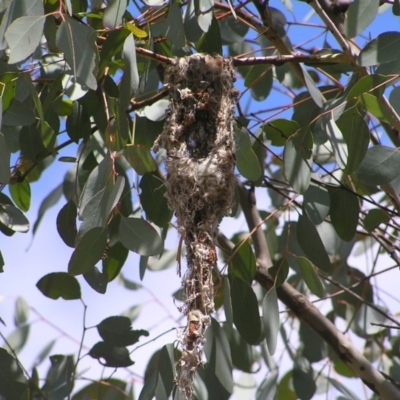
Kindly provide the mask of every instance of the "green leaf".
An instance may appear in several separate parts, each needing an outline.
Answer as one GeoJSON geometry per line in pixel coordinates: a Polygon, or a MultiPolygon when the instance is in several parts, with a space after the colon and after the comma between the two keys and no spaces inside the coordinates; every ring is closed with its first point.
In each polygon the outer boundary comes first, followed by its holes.
{"type": "Polygon", "coordinates": [[[346,15],[344,27],[344,31],[347,37],[352,38],[356,37],[364,31],[376,17],[380,5],[379,0],[364,1],[362,0],[356,0],[352,3],[351,3],[346,13],[346,15]]]}
{"type": "Polygon", "coordinates": [[[140,218],[128,217],[122,217],[119,226],[119,234],[121,243],[130,250],[144,256],[159,255],[163,249],[163,242],[156,230],[152,227],[150,223],[140,218]]]}
{"type": "Polygon", "coordinates": [[[295,257],[299,265],[302,277],[303,277],[304,281],[311,292],[318,297],[322,299],[325,295],[325,291],[321,281],[318,275],[313,266],[307,258],[301,257],[295,257]]]}
{"type": "Polygon", "coordinates": [[[126,29],[121,29],[119,30],[115,30],[110,32],[107,36],[106,40],[103,42],[100,54],[99,71],[99,76],[102,76],[104,74],[104,70],[111,62],[113,56],[121,51],[126,38],[130,35],[130,31],[126,29]]]}
{"type": "Polygon", "coordinates": [[[62,272],[55,273],[51,273],[46,275],[39,280],[36,285],[39,290],[47,297],[56,300],[61,297],[66,300],[73,300],[81,298],[81,291],[79,283],[76,278],[71,276],[66,273],[62,272]]]}
{"type": "MultiPolygon", "coordinates": [[[[4,272],[4,268],[3,268],[5,264],[3,256],[0,250],[0,273],[4,272]]],[[[4,323],[1,319],[0,317],[0,323],[1,321],[4,325],[4,323]]]]}
{"type": "Polygon", "coordinates": [[[167,29],[166,36],[176,48],[181,48],[185,46],[186,42],[185,34],[181,10],[179,6],[175,0],[171,0],[169,5],[169,9],[167,21],[168,28],[167,29]]]}
{"type": "Polygon", "coordinates": [[[381,224],[385,224],[385,225],[389,222],[390,218],[388,214],[382,209],[377,208],[369,210],[363,221],[364,227],[368,232],[371,232],[381,224]]]}
{"type": "Polygon", "coordinates": [[[360,398],[346,386],[344,384],[333,378],[328,376],[327,378],[330,384],[337,390],[341,393],[347,397],[344,398],[351,400],[360,400],[360,398]]]}
{"type": "Polygon", "coordinates": [[[57,31],[57,46],[63,51],[65,58],[73,73],[77,82],[90,89],[96,90],[97,86],[96,78],[98,58],[95,42],[97,36],[97,32],[93,28],[65,15],[57,31]]]}
{"type": "Polygon", "coordinates": [[[296,121],[282,119],[278,119],[268,123],[263,126],[263,130],[266,134],[266,138],[271,141],[271,145],[276,146],[284,146],[288,138],[297,132],[301,128],[296,121]]]}
{"type": "Polygon", "coordinates": [[[388,310],[385,306],[375,305],[374,308],[369,306],[365,304],[361,304],[354,318],[354,324],[353,329],[355,333],[362,337],[375,335],[380,332],[386,329],[383,325],[391,324],[391,321],[385,316],[388,315],[388,310]],[[377,324],[379,325],[372,325],[377,324]]]}
{"type": "Polygon", "coordinates": [[[310,75],[308,71],[301,65],[303,64],[299,64],[302,70],[306,86],[309,92],[309,93],[317,106],[321,108],[323,105],[325,101],[322,94],[316,85],[316,84],[313,79],[310,75]]]}
{"type": "Polygon", "coordinates": [[[33,53],[39,45],[43,33],[43,29],[45,21],[45,16],[41,15],[37,16],[25,16],[17,19],[10,25],[5,33],[5,37],[10,49],[10,57],[8,61],[9,64],[14,64],[23,61],[33,53]]]}
{"type": "Polygon", "coordinates": [[[78,392],[73,395],[72,400],[94,399],[109,400],[126,400],[131,399],[125,391],[126,386],[126,382],[116,379],[107,379],[107,381],[97,381],[90,384],[84,387],[78,392]]]}
{"type": "Polygon", "coordinates": [[[278,384],[277,390],[276,393],[276,400],[297,400],[298,398],[293,390],[292,378],[293,372],[294,371],[288,371],[281,379],[278,384]]]}
{"type": "Polygon", "coordinates": [[[12,332],[7,338],[5,345],[6,349],[7,349],[16,353],[18,353],[25,345],[27,341],[30,331],[30,325],[25,325],[20,327],[19,327],[12,332]]]}
{"type": "Polygon", "coordinates": [[[269,373],[268,377],[263,380],[257,389],[255,400],[263,400],[270,399],[274,398],[276,392],[278,379],[278,371],[275,369],[269,373]]]}
{"type": "Polygon", "coordinates": [[[310,183],[313,159],[312,156],[312,140],[310,132],[304,131],[291,136],[287,141],[284,150],[283,158],[284,168],[283,168],[286,179],[296,192],[302,194],[307,190],[310,183]]]}
{"type": "Polygon", "coordinates": [[[310,220],[314,225],[318,225],[322,223],[329,213],[330,207],[330,199],[328,190],[324,186],[311,182],[307,190],[304,194],[304,198],[303,203],[304,210],[310,220]]]}
{"type": "Polygon", "coordinates": [[[116,178],[115,182],[113,185],[112,189],[108,198],[105,210],[105,218],[107,218],[117,205],[119,202],[125,187],[125,177],[119,174],[116,178]]]}
{"type": "Polygon", "coordinates": [[[27,302],[23,298],[19,296],[17,299],[15,306],[14,322],[17,327],[19,327],[27,322],[29,318],[29,306],[27,302]]]}
{"type": "Polygon", "coordinates": [[[272,88],[273,79],[273,75],[272,66],[267,64],[268,65],[255,65],[251,68],[246,76],[244,83],[246,87],[251,89],[250,91],[253,98],[257,101],[261,101],[265,100],[268,96],[272,88]]]}
{"type": "Polygon", "coordinates": [[[275,285],[267,292],[263,299],[262,304],[262,309],[263,317],[262,317],[268,350],[270,355],[274,354],[276,349],[278,337],[279,328],[280,324],[279,311],[278,300],[275,285]]]}
{"type": "Polygon", "coordinates": [[[253,181],[257,181],[260,177],[262,172],[260,166],[258,159],[252,148],[252,147],[249,135],[246,129],[235,124],[234,127],[235,136],[236,156],[236,166],[243,177],[249,180],[253,181]]]}
{"type": "Polygon", "coordinates": [[[301,248],[309,260],[321,270],[329,274],[332,270],[332,268],[329,257],[327,253],[317,230],[312,222],[305,215],[300,215],[298,221],[296,228],[296,233],[298,242],[301,248]]]}
{"type": "Polygon", "coordinates": [[[304,322],[300,322],[299,337],[303,345],[302,355],[311,363],[317,362],[323,360],[327,355],[328,351],[327,346],[325,342],[320,335],[313,330],[306,324],[304,322]]]}
{"type": "Polygon", "coordinates": [[[112,162],[111,157],[107,156],[100,162],[100,164],[93,169],[88,178],[83,190],[80,198],[80,202],[79,206],[80,210],[79,214],[82,216],[86,206],[89,202],[92,199],[100,192],[105,189],[107,183],[111,176],[112,172],[112,162]]]}
{"type": "Polygon", "coordinates": [[[150,152],[150,148],[146,146],[139,144],[134,145],[129,145],[123,149],[123,155],[136,172],[138,175],[143,175],[147,172],[151,172],[157,170],[157,165],[150,152]]]}
{"type": "Polygon", "coordinates": [[[195,2],[195,7],[197,6],[199,12],[197,18],[200,27],[206,34],[209,30],[212,22],[213,16],[213,12],[214,2],[211,0],[199,0],[198,5],[195,2]]]}
{"type": "Polygon", "coordinates": [[[206,340],[204,350],[209,366],[226,390],[231,393],[233,392],[232,361],[231,358],[231,353],[228,340],[224,331],[219,324],[214,318],[211,318],[211,323],[206,332],[206,340]]]}
{"type": "Polygon", "coordinates": [[[233,257],[229,256],[230,259],[229,264],[229,272],[232,277],[238,277],[244,280],[250,285],[253,281],[255,276],[256,270],[256,260],[251,246],[248,241],[244,241],[237,244],[232,251],[233,257]]]}
{"type": "Polygon", "coordinates": [[[28,388],[28,383],[26,378],[19,364],[16,359],[9,354],[4,348],[0,348],[0,394],[6,399],[21,399],[23,394],[28,388]]]}
{"type": "Polygon", "coordinates": [[[331,205],[330,210],[331,221],[339,237],[345,241],[351,241],[355,235],[358,223],[359,207],[358,199],[351,191],[344,188],[339,187],[337,188],[329,188],[330,200],[331,205]]]}
{"type": "Polygon", "coordinates": [[[173,344],[167,344],[161,348],[158,359],[157,372],[158,377],[156,386],[155,391],[156,399],[164,399],[166,400],[170,398],[170,395],[174,386],[175,369],[174,346],[173,344]]]}
{"type": "Polygon", "coordinates": [[[15,203],[22,211],[26,212],[30,209],[31,193],[30,186],[28,181],[25,179],[22,181],[13,183],[9,185],[10,194],[12,198],[15,203]]]}
{"type": "Polygon", "coordinates": [[[85,233],[77,244],[75,249],[68,264],[68,273],[72,275],[78,275],[87,272],[93,268],[103,255],[107,244],[107,229],[100,227],[95,227],[85,233]]]}
{"type": "Polygon", "coordinates": [[[168,201],[165,196],[166,192],[165,183],[158,175],[150,173],[145,173],[140,182],[139,187],[141,190],[140,197],[140,201],[148,219],[161,227],[165,227],[171,219],[173,211],[169,209],[168,201]]]}
{"type": "Polygon", "coordinates": [[[353,370],[343,361],[339,358],[337,358],[334,363],[333,365],[334,369],[338,374],[347,378],[356,378],[357,376],[353,370]]]}
{"type": "Polygon", "coordinates": [[[103,25],[106,29],[110,30],[114,30],[118,26],[122,25],[123,18],[127,5],[127,0],[110,0],[107,7],[105,9],[103,17],[103,25]]]}
{"type": "Polygon", "coordinates": [[[33,235],[36,232],[45,213],[53,206],[58,202],[63,193],[63,184],[61,184],[58,186],[49,193],[43,200],[39,208],[38,215],[33,227],[33,235]]]}
{"type": "Polygon", "coordinates": [[[371,185],[380,185],[388,183],[397,177],[400,169],[400,149],[378,145],[368,149],[363,160],[356,171],[356,177],[362,182],[371,185]]]}
{"type": "Polygon", "coordinates": [[[310,400],[314,396],[316,389],[316,385],[315,381],[314,372],[309,362],[306,358],[302,357],[298,357],[295,362],[292,374],[293,386],[297,395],[300,400],[310,400]]]}
{"type": "Polygon", "coordinates": [[[57,216],[56,224],[58,232],[61,238],[67,246],[74,248],[77,234],[77,228],[76,224],[77,210],[75,203],[71,200],[62,207],[57,216]]]}
{"type": "Polygon", "coordinates": [[[14,99],[11,103],[7,111],[3,115],[2,124],[12,126],[29,126],[35,122],[35,115],[32,107],[29,107],[26,103],[18,101],[19,100],[14,99]]]}
{"type": "Polygon", "coordinates": [[[19,141],[21,152],[25,159],[33,161],[39,161],[48,156],[53,147],[55,140],[55,135],[53,130],[46,124],[46,129],[42,129],[37,123],[35,123],[29,126],[24,126],[21,130],[19,134],[19,141]]]}
{"type": "Polygon", "coordinates": [[[349,174],[355,171],[364,158],[368,148],[370,136],[368,126],[356,108],[352,108],[343,113],[337,121],[337,125],[343,134],[343,136],[347,144],[348,154],[347,159],[347,163],[344,169],[345,173],[349,174]]]}
{"type": "Polygon", "coordinates": [[[331,114],[331,118],[327,121],[326,128],[326,133],[331,144],[333,151],[334,157],[340,169],[344,170],[347,164],[348,154],[347,144],[344,139],[342,132],[337,125],[333,117],[333,114],[331,114]]]}
{"type": "Polygon", "coordinates": [[[185,11],[184,18],[184,24],[185,32],[187,40],[194,43],[199,40],[203,33],[202,29],[200,27],[197,19],[197,15],[198,11],[196,8],[196,0],[189,0],[188,4],[185,11]]]}
{"type": "Polygon", "coordinates": [[[400,42],[400,32],[384,32],[368,43],[361,51],[358,57],[358,62],[361,66],[365,67],[387,63],[393,61],[398,58],[397,52],[392,50],[399,46],[400,42]]]}
{"type": "Polygon", "coordinates": [[[135,363],[130,358],[128,349],[125,347],[120,347],[114,346],[108,343],[102,342],[97,342],[89,351],[90,357],[97,359],[102,366],[109,367],[117,368],[124,367],[128,367],[135,363]]]}
{"type": "Polygon", "coordinates": [[[63,399],[69,395],[72,390],[73,386],[73,382],[70,381],[73,376],[74,364],[74,360],[72,355],[68,356],[60,355],[54,355],[50,357],[51,366],[46,377],[44,387],[43,385],[42,389],[44,393],[49,393],[50,397],[56,399],[63,399]]]}
{"type": "MultiPolygon", "coordinates": [[[[384,75],[375,74],[371,74],[363,77],[360,79],[352,86],[347,95],[347,99],[350,100],[356,98],[365,93],[369,93],[379,97],[383,95],[386,85],[388,81],[388,77],[384,75]]],[[[348,112],[352,109],[350,109],[346,112],[348,112]]]]}
{"type": "Polygon", "coordinates": [[[80,139],[87,140],[91,134],[91,126],[90,117],[87,112],[84,106],[77,101],[72,102],[72,108],[71,112],[68,116],[66,122],[66,129],[69,137],[76,143],[78,143],[80,139]]]}
{"type": "Polygon", "coordinates": [[[48,343],[40,352],[36,357],[33,363],[34,366],[36,367],[40,365],[49,355],[52,349],[57,341],[58,340],[54,339],[48,343]]]}
{"type": "Polygon", "coordinates": [[[138,342],[141,336],[149,336],[149,332],[145,330],[132,330],[131,322],[129,318],[120,316],[113,316],[105,319],[99,324],[97,325],[97,329],[99,334],[104,341],[108,344],[114,346],[123,347],[127,346],[132,345],[138,342]]]}
{"type": "Polygon", "coordinates": [[[286,258],[283,257],[274,263],[272,267],[270,267],[269,272],[274,280],[274,286],[277,288],[283,284],[286,280],[289,272],[289,264],[286,258]]]}
{"type": "Polygon", "coordinates": [[[7,111],[15,97],[16,90],[17,84],[18,74],[14,72],[7,72],[0,75],[0,96],[2,104],[2,112],[3,114],[7,111]]]}
{"type": "Polygon", "coordinates": [[[11,154],[6,142],[4,135],[0,132],[0,184],[8,184],[11,175],[10,166],[11,154]]]}
{"type": "Polygon", "coordinates": [[[0,204],[0,223],[9,229],[15,232],[20,232],[25,233],[29,231],[29,222],[22,212],[17,208],[11,205],[7,204],[0,204]]]}
{"type": "Polygon", "coordinates": [[[118,284],[119,282],[122,286],[128,290],[136,291],[144,287],[140,284],[135,282],[128,279],[121,273],[117,278],[118,284]]]}
{"type": "Polygon", "coordinates": [[[108,281],[111,281],[117,277],[126,261],[129,251],[126,247],[124,247],[119,241],[109,248],[106,253],[106,258],[102,262],[103,273],[106,274],[108,281]]]}
{"type": "Polygon", "coordinates": [[[131,99],[139,88],[139,76],[137,64],[135,44],[134,36],[131,34],[125,38],[123,48],[124,64],[124,73],[121,81],[120,90],[120,111],[125,112],[129,104],[131,99]]]}
{"type": "Polygon", "coordinates": [[[200,39],[195,46],[197,51],[199,52],[212,54],[214,53],[222,55],[222,44],[220,31],[218,22],[212,12],[204,15],[210,17],[211,24],[207,32],[202,35],[200,39]]]}
{"type": "Polygon", "coordinates": [[[390,123],[394,120],[392,116],[388,110],[384,105],[382,99],[368,93],[364,93],[360,99],[361,103],[366,110],[382,122],[390,123]]]}
{"type": "Polygon", "coordinates": [[[97,292],[101,294],[105,294],[107,289],[108,280],[106,275],[105,274],[100,272],[98,268],[94,266],[93,268],[83,274],[83,276],[86,281],[90,286],[93,289],[97,292]]]}
{"type": "Polygon", "coordinates": [[[233,316],[233,321],[240,334],[247,343],[254,345],[259,343],[261,332],[261,324],[258,306],[257,298],[251,286],[241,278],[235,277],[230,280],[231,286],[231,296],[233,316]]]}

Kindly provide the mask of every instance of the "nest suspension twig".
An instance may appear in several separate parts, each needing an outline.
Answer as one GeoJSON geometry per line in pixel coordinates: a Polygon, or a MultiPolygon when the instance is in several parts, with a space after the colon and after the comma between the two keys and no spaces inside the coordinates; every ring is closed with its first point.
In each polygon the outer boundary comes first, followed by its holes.
{"type": "Polygon", "coordinates": [[[222,57],[198,54],[176,60],[166,69],[164,81],[170,86],[171,109],[163,130],[155,145],[165,148],[167,153],[166,166],[167,173],[166,186],[169,203],[176,212],[179,230],[186,244],[187,271],[182,282],[185,298],[182,311],[187,317],[187,325],[179,337],[182,344],[182,356],[178,363],[178,386],[188,400],[192,397],[192,386],[194,373],[200,364],[205,330],[209,323],[209,314],[214,308],[214,298],[212,270],[216,266],[217,260],[215,241],[220,220],[223,216],[230,212],[234,188],[234,162],[233,111],[238,92],[233,86],[234,72],[231,61],[222,57]]]}

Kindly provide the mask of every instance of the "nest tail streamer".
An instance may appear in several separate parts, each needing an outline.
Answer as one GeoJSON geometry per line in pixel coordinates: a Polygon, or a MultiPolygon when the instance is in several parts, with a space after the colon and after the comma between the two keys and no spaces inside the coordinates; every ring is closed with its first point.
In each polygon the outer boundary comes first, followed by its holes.
{"type": "Polygon", "coordinates": [[[187,317],[187,325],[179,336],[182,346],[182,355],[177,365],[177,383],[187,400],[192,398],[193,376],[201,361],[205,330],[210,321],[209,314],[214,309],[213,272],[217,262],[215,243],[219,223],[222,217],[230,212],[234,189],[234,156],[233,113],[238,91],[232,86],[235,79],[231,61],[218,56],[196,55],[178,59],[166,70],[164,80],[170,87],[170,99],[171,103],[162,133],[156,141],[155,148],[162,147],[166,150],[166,186],[169,203],[176,213],[179,231],[186,245],[187,270],[182,281],[185,298],[182,311],[187,317]]]}

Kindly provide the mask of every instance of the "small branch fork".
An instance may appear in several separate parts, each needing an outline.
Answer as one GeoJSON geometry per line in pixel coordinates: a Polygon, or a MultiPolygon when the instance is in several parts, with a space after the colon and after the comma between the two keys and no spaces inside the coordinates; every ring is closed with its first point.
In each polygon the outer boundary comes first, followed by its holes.
{"type": "MultiPolygon", "coordinates": [[[[400,400],[400,391],[397,386],[378,371],[352,344],[335,326],[330,320],[323,315],[315,305],[310,302],[308,298],[303,295],[293,288],[289,283],[285,282],[280,287],[276,288],[278,297],[295,315],[317,333],[338,355],[341,360],[374,392],[383,400],[400,400]]],[[[249,192],[242,184],[238,184],[240,195],[240,203],[248,225],[249,231],[255,230],[252,237],[258,265],[255,279],[268,291],[273,285],[273,281],[268,273],[268,269],[272,264],[266,240],[263,232],[259,225],[261,220],[256,206],[254,194],[251,189],[249,192]]]]}

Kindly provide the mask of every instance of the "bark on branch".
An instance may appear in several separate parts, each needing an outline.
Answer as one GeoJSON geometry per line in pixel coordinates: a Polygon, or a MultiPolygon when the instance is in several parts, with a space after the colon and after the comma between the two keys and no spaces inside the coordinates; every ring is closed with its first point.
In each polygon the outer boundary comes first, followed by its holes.
{"type": "MultiPolygon", "coordinates": [[[[336,327],[331,321],[322,314],[316,306],[309,301],[309,299],[300,293],[285,281],[277,290],[278,298],[301,320],[317,333],[336,353],[345,364],[352,369],[355,374],[374,392],[384,400],[400,400],[400,390],[389,380],[378,371],[352,344],[336,327]]],[[[259,225],[261,220],[256,205],[254,194],[252,190],[247,190],[240,182],[238,185],[240,193],[240,202],[250,231],[254,231],[252,237],[256,254],[256,258],[258,262],[256,280],[268,291],[273,283],[268,273],[268,269],[272,263],[264,233],[259,225]]]]}

